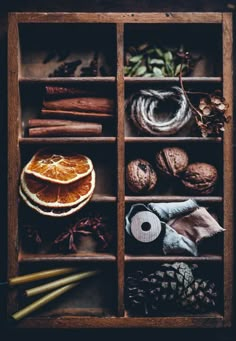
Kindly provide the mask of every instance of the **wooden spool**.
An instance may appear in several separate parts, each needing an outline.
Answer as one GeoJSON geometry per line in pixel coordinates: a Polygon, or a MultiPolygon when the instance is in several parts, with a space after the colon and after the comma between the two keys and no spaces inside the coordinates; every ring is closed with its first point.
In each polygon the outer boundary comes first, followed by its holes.
{"type": "Polygon", "coordinates": [[[161,224],[159,219],[154,213],[147,211],[141,211],[136,214],[132,217],[131,224],[131,232],[134,238],[139,241],[144,243],[148,243],[154,241],[159,235],[161,231],[161,224]]]}

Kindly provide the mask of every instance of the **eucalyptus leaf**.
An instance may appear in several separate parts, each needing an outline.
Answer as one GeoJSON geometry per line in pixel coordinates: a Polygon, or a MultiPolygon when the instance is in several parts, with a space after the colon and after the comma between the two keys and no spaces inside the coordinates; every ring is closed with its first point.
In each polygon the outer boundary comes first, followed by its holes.
{"type": "Polygon", "coordinates": [[[134,63],[136,63],[140,61],[143,57],[142,55],[138,55],[131,57],[129,60],[129,62],[134,63]]]}
{"type": "Polygon", "coordinates": [[[160,48],[156,48],[155,50],[156,54],[160,57],[163,57],[164,55],[164,54],[160,48]]]}
{"type": "Polygon", "coordinates": [[[174,65],[171,63],[166,63],[165,68],[166,66],[166,71],[167,75],[171,77],[174,76],[174,65]]]}
{"type": "Polygon", "coordinates": [[[142,76],[145,77],[152,77],[154,75],[151,73],[146,73],[142,76]]]}
{"type": "MultiPolygon", "coordinates": [[[[178,76],[180,74],[181,68],[181,64],[178,64],[175,69],[175,76],[178,76]]],[[[182,64],[182,71],[187,68],[187,65],[186,64],[182,64]]]]}
{"type": "Polygon", "coordinates": [[[133,67],[128,66],[124,66],[124,74],[127,75],[128,75],[132,68],[133,67]]]}
{"type": "Polygon", "coordinates": [[[155,64],[158,65],[164,65],[164,61],[161,59],[151,59],[150,62],[151,65],[155,64]]]}
{"type": "Polygon", "coordinates": [[[135,76],[140,76],[144,75],[147,70],[147,67],[145,66],[140,66],[135,73],[135,76]]]}
{"type": "Polygon", "coordinates": [[[148,54],[151,54],[155,52],[155,48],[154,50],[153,48],[148,50],[144,53],[148,54]]]}
{"type": "Polygon", "coordinates": [[[134,76],[137,70],[141,64],[142,62],[142,60],[141,60],[136,63],[138,64],[135,64],[131,71],[130,70],[129,76],[134,76]]]}
{"type": "Polygon", "coordinates": [[[161,69],[157,67],[154,67],[153,70],[154,76],[158,77],[162,77],[163,75],[161,69]]]}
{"type": "Polygon", "coordinates": [[[173,56],[171,52],[172,51],[168,51],[164,53],[164,58],[166,62],[169,62],[173,60],[173,56]]]}
{"type": "Polygon", "coordinates": [[[144,51],[147,47],[148,49],[149,44],[148,43],[144,43],[140,45],[139,45],[137,49],[137,50],[141,52],[144,51]]]}

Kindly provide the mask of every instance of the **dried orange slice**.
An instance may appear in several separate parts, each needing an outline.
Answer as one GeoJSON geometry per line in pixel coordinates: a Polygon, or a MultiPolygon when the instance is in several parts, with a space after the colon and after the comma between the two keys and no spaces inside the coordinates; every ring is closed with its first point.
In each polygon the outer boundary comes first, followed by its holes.
{"type": "Polygon", "coordinates": [[[78,154],[72,151],[65,151],[62,153],[60,153],[55,150],[49,148],[45,148],[39,150],[32,158],[28,163],[25,168],[25,172],[28,174],[32,174],[41,179],[56,183],[63,184],[68,184],[80,179],[86,176],[92,172],[93,166],[92,161],[88,157],[84,155],[78,154]]]}
{"type": "Polygon", "coordinates": [[[94,170],[87,176],[72,183],[66,184],[60,184],[47,181],[38,178],[31,174],[28,174],[23,170],[21,174],[21,185],[22,189],[28,198],[35,203],[42,206],[49,207],[59,208],[60,207],[69,207],[77,205],[84,200],[89,197],[93,193],[95,186],[95,172],[94,170]]]}
{"type": "Polygon", "coordinates": [[[80,203],[79,205],[71,207],[61,208],[51,208],[38,205],[34,203],[28,198],[26,196],[20,187],[19,192],[24,202],[30,207],[34,210],[43,215],[51,217],[59,218],[68,216],[77,212],[89,202],[92,196],[92,195],[80,203]]]}

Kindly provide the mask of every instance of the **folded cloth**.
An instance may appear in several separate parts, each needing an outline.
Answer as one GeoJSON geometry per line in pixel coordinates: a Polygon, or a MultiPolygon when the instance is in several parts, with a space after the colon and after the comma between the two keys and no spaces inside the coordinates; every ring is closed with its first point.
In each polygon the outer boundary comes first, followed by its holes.
{"type": "Polygon", "coordinates": [[[146,206],[155,213],[156,213],[160,220],[168,222],[169,220],[181,215],[188,214],[188,213],[193,211],[197,208],[199,207],[195,200],[190,199],[183,202],[162,203],[150,203],[146,206]]]}
{"type": "Polygon", "coordinates": [[[169,225],[178,233],[188,238],[192,241],[198,244],[200,242],[204,239],[211,237],[220,232],[225,231],[212,216],[204,207],[201,207],[186,215],[182,215],[168,221],[168,225],[169,225]]]}
{"type": "Polygon", "coordinates": [[[153,203],[146,205],[140,203],[132,205],[130,209],[125,218],[125,229],[128,234],[132,236],[131,228],[131,224],[132,218],[135,214],[141,211],[151,211],[157,215],[157,219],[161,219],[161,226],[164,231],[163,244],[162,250],[165,255],[170,254],[191,254],[195,256],[198,256],[196,244],[187,237],[181,235],[166,223],[164,220],[171,216],[172,217],[178,215],[178,216],[186,212],[189,212],[199,206],[192,200],[188,200],[181,203],[153,203]]]}
{"type": "Polygon", "coordinates": [[[188,238],[179,234],[172,228],[167,224],[163,222],[162,226],[165,230],[165,234],[163,240],[163,252],[165,255],[170,254],[181,254],[186,253],[191,254],[195,256],[199,256],[198,255],[197,245],[192,241],[188,238]]]}

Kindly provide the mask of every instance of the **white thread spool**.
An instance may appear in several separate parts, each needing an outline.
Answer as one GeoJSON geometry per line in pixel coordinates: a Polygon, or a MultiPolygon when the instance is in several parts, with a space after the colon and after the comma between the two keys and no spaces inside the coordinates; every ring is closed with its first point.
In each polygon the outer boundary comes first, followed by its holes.
{"type": "Polygon", "coordinates": [[[139,241],[144,243],[148,243],[154,241],[159,235],[161,231],[161,224],[159,219],[154,213],[147,211],[141,211],[134,215],[131,220],[131,232],[134,238],[139,241]]]}

